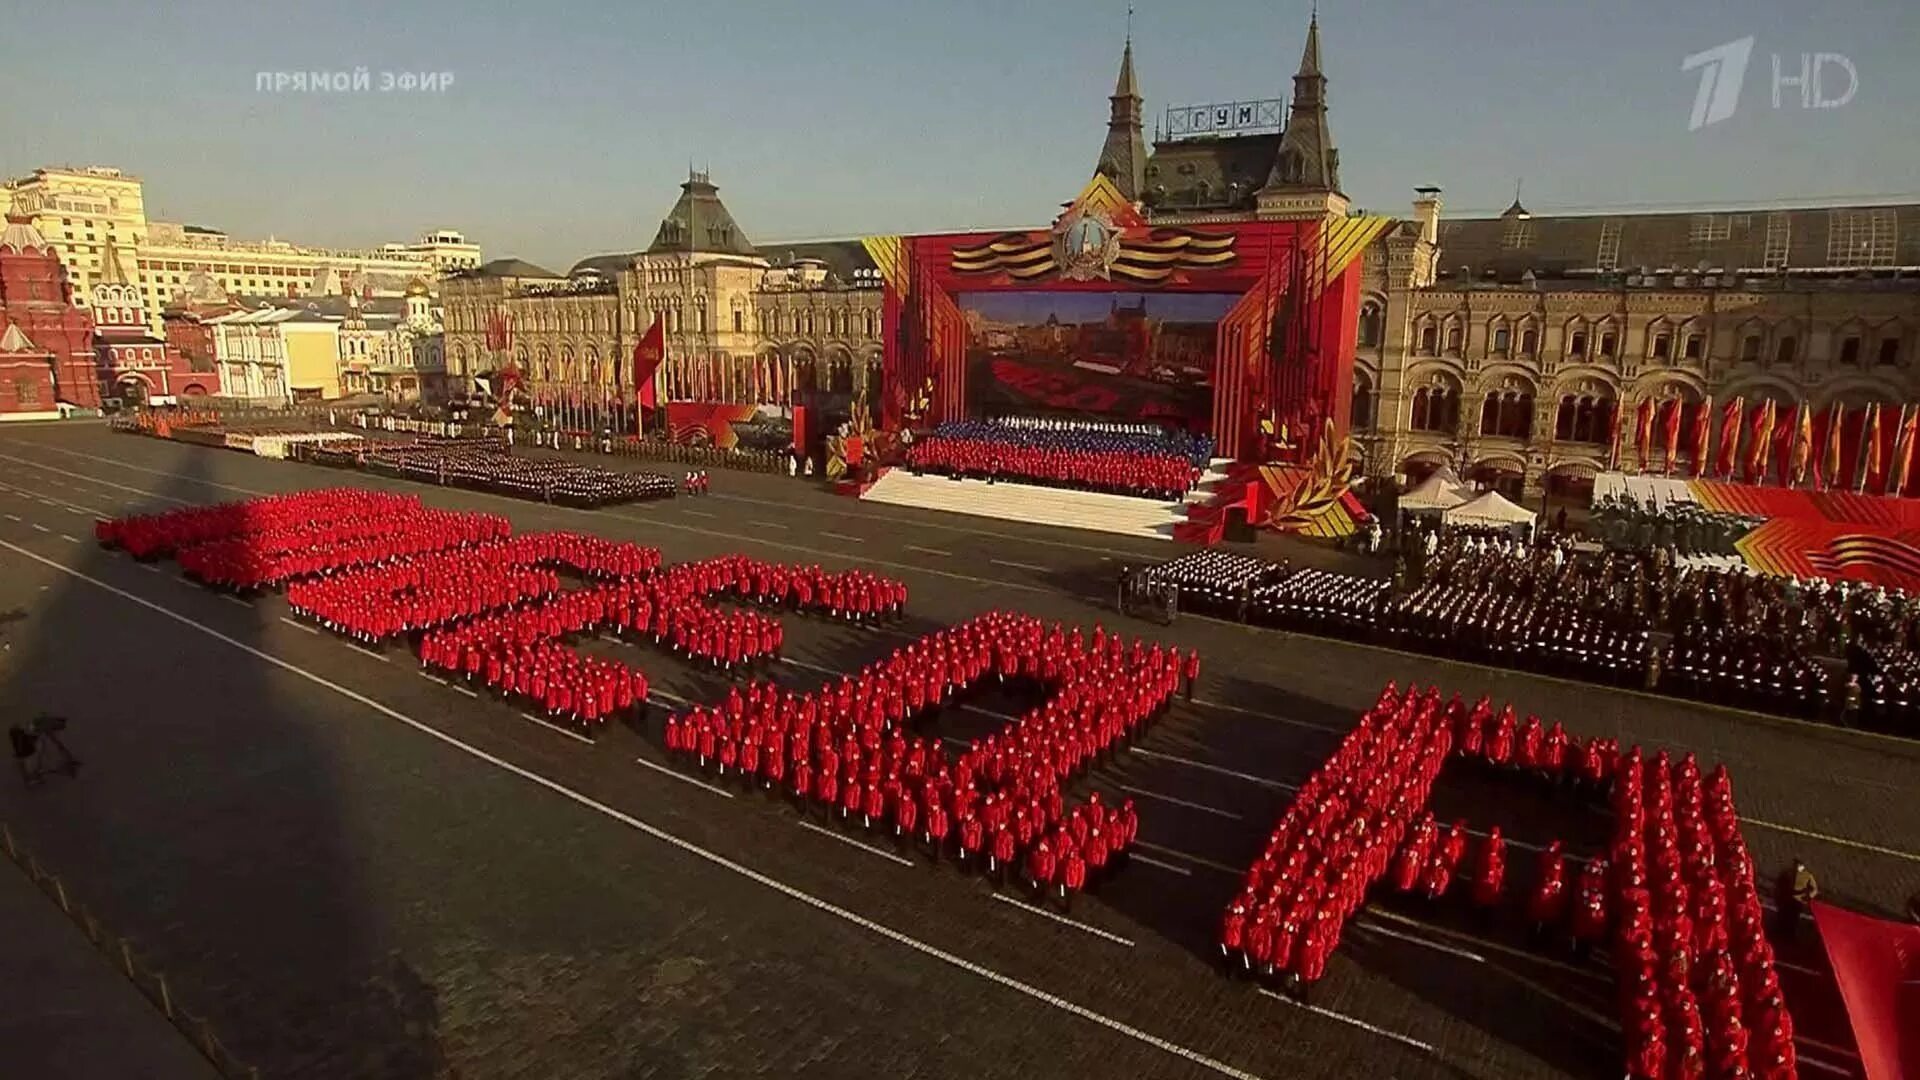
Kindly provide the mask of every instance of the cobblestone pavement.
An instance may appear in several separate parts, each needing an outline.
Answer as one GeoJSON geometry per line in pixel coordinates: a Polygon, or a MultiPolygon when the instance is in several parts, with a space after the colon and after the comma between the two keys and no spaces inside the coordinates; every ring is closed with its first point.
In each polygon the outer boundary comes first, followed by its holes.
{"type": "MultiPolygon", "coordinates": [[[[1893,910],[1920,884],[1920,810],[1904,798],[1920,747],[1882,738],[1354,645],[1199,620],[1126,630],[1202,651],[1200,693],[1084,784],[1141,801],[1142,856],[1080,900],[1065,923],[1030,911],[950,868],[816,821],[760,794],[682,782],[646,725],[584,744],[529,722],[510,706],[429,680],[399,648],[377,657],[293,622],[277,597],[242,605],[88,543],[93,516],[348,482],[416,491],[434,505],[506,512],[520,529],[568,528],[648,542],[676,561],[727,552],[888,571],[911,585],[910,619],[876,631],[792,617],[780,680],[803,686],[993,606],[1116,626],[1105,586],[1119,564],[1166,554],[1166,545],[856,504],[782,478],[714,473],[715,496],[588,513],[357,476],[82,428],[33,426],[0,433],[0,608],[23,610],[0,681],[0,708],[65,712],[88,768],[78,783],[0,789],[0,812],[177,982],[177,994],[271,1077],[1085,1076],[1615,1076],[1611,977],[1459,912],[1381,902],[1350,933],[1308,1010],[1219,975],[1209,953],[1215,917],[1288,796],[1388,677],[1496,695],[1575,730],[1693,750],[1729,764],[1763,874],[1799,853],[1820,872],[1826,892],[1872,910],[1893,910]]],[[[1598,811],[1521,782],[1450,769],[1437,806],[1532,843],[1563,836],[1578,850],[1606,833],[1598,811]]],[[[1845,1076],[1857,1069],[1823,958],[1806,942],[1785,946],[1806,1055],[1845,1076]]],[[[649,648],[594,641],[639,663],[674,698],[713,700],[725,684],[649,648]]],[[[981,697],[932,721],[937,733],[962,738],[990,729],[1020,701],[981,697]]]]}

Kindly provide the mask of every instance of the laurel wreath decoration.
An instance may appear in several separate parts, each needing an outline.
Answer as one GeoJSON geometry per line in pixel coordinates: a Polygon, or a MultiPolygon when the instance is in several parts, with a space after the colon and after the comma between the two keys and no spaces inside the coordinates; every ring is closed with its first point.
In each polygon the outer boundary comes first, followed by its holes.
{"type": "Polygon", "coordinates": [[[1309,465],[1309,476],[1293,488],[1290,496],[1280,488],[1272,471],[1262,469],[1270,489],[1278,497],[1269,515],[1269,524],[1276,529],[1291,530],[1308,527],[1335,508],[1349,489],[1353,468],[1351,438],[1336,440],[1333,421],[1329,418],[1324,425],[1319,444],[1309,465]]]}

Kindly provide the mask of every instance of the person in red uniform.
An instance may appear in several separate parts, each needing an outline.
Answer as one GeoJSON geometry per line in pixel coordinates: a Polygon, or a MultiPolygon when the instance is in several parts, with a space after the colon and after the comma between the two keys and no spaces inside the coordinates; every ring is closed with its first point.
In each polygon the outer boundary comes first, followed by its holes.
{"type": "Polygon", "coordinates": [[[1608,924],[1608,910],[1606,898],[1608,863],[1604,856],[1596,856],[1584,865],[1577,883],[1570,927],[1576,950],[1582,956],[1605,935],[1608,924]]]}
{"type": "Polygon", "coordinates": [[[1506,847],[1500,827],[1495,825],[1482,845],[1474,871],[1472,886],[1472,900],[1477,908],[1489,912],[1500,904],[1504,885],[1506,858],[1506,847]]]}
{"type": "Polygon", "coordinates": [[[1566,913],[1565,865],[1561,841],[1554,841],[1542,852],[1538,863],[1535,883],[1527,901],[1526,909],[1533,935],[1538,938],[1546,934],[1549,929],[1560,925],[1566,913]]]}

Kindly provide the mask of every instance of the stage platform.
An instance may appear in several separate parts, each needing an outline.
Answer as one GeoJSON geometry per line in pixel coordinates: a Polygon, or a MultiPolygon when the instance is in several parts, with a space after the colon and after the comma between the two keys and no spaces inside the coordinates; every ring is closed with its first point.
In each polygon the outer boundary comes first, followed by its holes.
{"type": "Polygon", "coordinates": [[[1203,475],[1200,484],[1181,501],[1156,500],[1004,481],[958,480],[929,473],[917,476],[902,467],[889,470],[860,496],[869,501],[1043,525],[1083,529],[1121,535],[1172,540],[1176,524],[1186,520],[1188,504],[1204,500],[1210,493],[1210,485],[1226,477],[1216,460],[1203,475]]]}

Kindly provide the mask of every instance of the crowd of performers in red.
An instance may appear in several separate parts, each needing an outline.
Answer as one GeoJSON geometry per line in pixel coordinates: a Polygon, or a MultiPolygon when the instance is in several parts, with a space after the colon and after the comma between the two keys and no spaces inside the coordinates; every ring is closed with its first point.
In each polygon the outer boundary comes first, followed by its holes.
{"type": "Polygon", "coordinates": [[[965,478],[1018,481],[1153,498],[1178,499],[1193,487],[1200,473],[1189,460],[1174,454],[1019,445],[1009,442],[934,435],[923,438],[908,449],[905,460],[909,468],[965,478]]]}
{"type": "Polygon", "coordinates": [[[207,506],[181,508],[158,513],[98,521],[95,528],[96,539],[111,547],[119,547],[140,560],[166,556],[195,545],[249,534],[276,533],[311,525],[332,526],[351,522],[410,516],[424,509],[417,496],[345,488],[304,491],[207,506]]]}
{"type": "Polygon", "coordinates": [[[1071,779],[1137,737],[1198,674],[1198,658],[1095,629],[1091,636],[1025,615],[993,611],[900,649],[835,683],[800,694],[758,681],[730,692],[724,704],[671,715],[666,722],[666,748],[717,775],[782,793],[830,818],[889,834],[900,844],[980,870],[998,885],[1014,878],[1063,905],[1128,853],[1137,835],[1138,815],[1131,798],[1115,804],[1094,792],[1085,804],[1067,807],[1065,789],[1071,779]],[[955,756],[940,741],[911,734],[910,724],[990,678],[1000,683],[1021,679],[1047,687],[1046,702],[955,756]]]}
{"type": "Polygon", "coordinates": [[[1462,876],[1472,905],[1496,911],[1507,903],[1507,846],[1497,826],[1474,849],[1466,821],[1456,821],[1443,833],[1424,804],[1449,755],[1538,776],[1609,800],[1615,815],[1611,848],[1585,861],[1569,894],[1564,843],[1556,841],[1542,851],[1521,907],[1537,938],[1570,940],[1580,954],[1606,944],[1618,978],[1629,1075],[1634,1080],[1717,1077],[1781,1080],[1797,1075],[1792,1023],[1780,989],[1757,890],[1724,765],[1704,777],[1691,754],[1674,766],[1663,751],[1648,758],[1637,745],[1623,753],[1613,739],[1571,739],[1562,728],[1481,700],[1469,708],[1457,695],[1443,703],[1436,689],[1398,691],[1391,683],[1326,763],[1303,784],[1223,917],[1218,944],[1231,969],[1280,980],[1302,996],[1319,979],[1347,921],[1364,903],[1368,886],[1385,876],[1396,891],[1439,902],[1462,876]]]}

